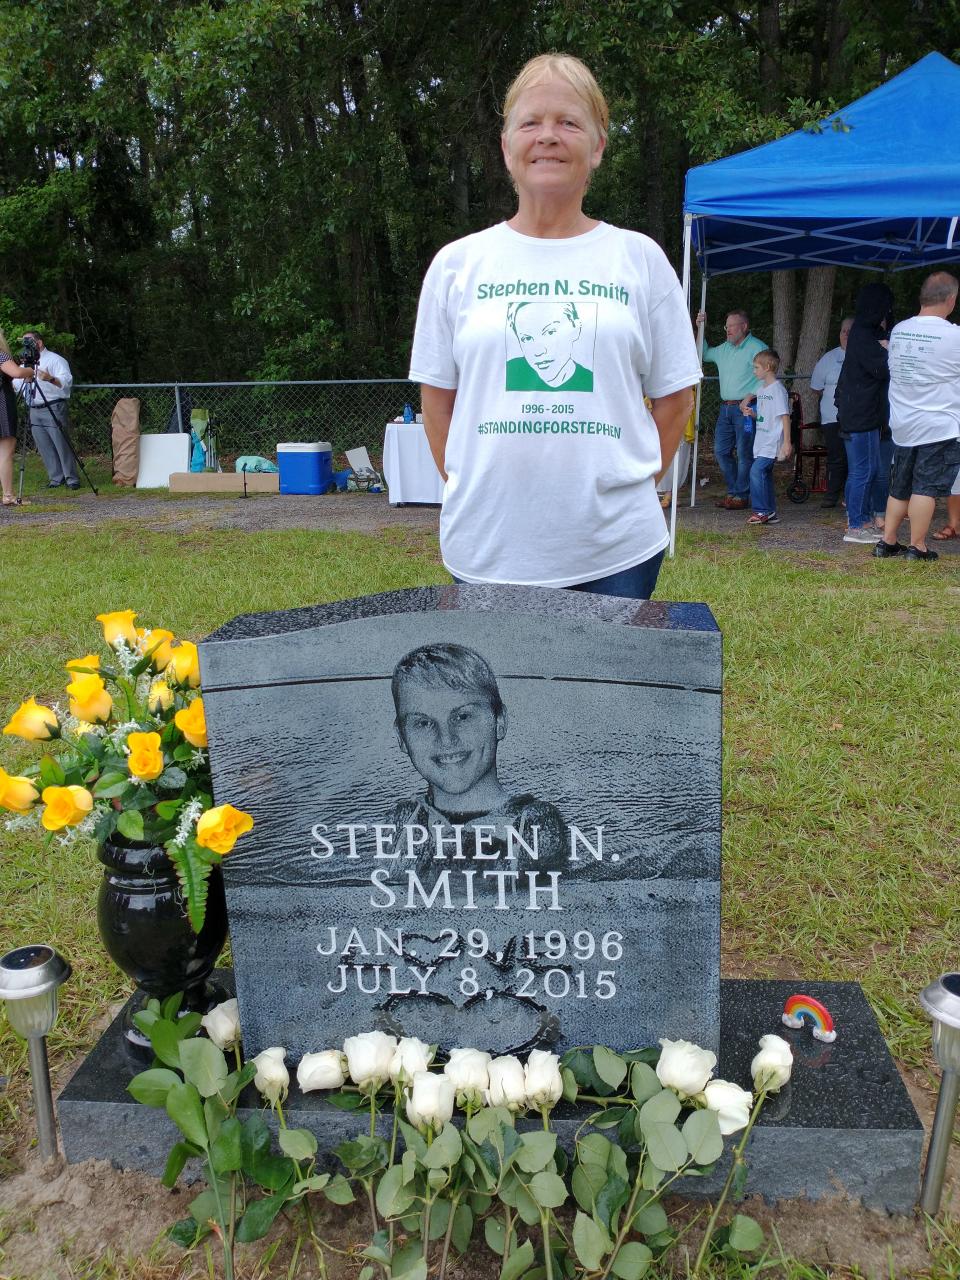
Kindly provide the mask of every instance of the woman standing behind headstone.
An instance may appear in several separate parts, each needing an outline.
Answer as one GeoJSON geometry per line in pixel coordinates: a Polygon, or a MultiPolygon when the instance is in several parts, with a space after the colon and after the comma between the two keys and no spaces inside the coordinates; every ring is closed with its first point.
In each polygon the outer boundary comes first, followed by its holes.
{"type": "Polygon", "coordinates": [[[441,519],[441,549],[447,570],[460,582],[566,587],[636,598],[652,595],[668,537],[654,482],[674,457],[701,370],[679,282],[662,250],[650,238],[587,217],[582,199],[605,149],[609,110],[589,68],[573,56],[549,54],[529,61],[508,90],[504,106],[503,157],[518,195],[518,211],[506,222],[449,244],[435,258],[423,283],[409,377],[422,383],[423,420],[436,464],[446,481],[441,519]]]}

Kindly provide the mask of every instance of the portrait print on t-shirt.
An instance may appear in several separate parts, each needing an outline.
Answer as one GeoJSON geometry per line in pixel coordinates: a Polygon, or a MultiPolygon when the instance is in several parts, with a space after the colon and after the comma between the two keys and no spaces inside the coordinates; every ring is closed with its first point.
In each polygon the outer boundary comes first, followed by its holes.
{"type": "Polygon", "coordinates": [[[505,336],[506,354],[506,373],[505,390],[510,391],[594,391],[593,367],[597,320],[597,303],[576,303],[558,300],[512,302],[507,307],[505,336]]]}

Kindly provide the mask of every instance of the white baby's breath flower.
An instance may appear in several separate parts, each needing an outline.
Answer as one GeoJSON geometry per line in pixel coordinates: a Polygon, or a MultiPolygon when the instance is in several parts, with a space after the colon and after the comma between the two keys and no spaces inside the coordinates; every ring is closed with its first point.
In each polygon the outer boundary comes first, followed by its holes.
{"type": "Polygon", "coordinates": [[[176,833],[171,842],[178,848],[183,846],[190,835],[197,821],[204,811],[204,807],[201,801],[195,798],[190,801],[181,809],[176,833]]]}
{"type": "Polygon", "coordinates": [[[87,836],[92,835],[94,830],[104,811],[107,806],[103,805],[95,805],[91,812],[86,815],[79,824],[72,828],[73,832],[78,836],[87,836]]]}
{"type": "Polygon", "coordinates": [[[8,831],[13,831],[24,830],[37,826],[37,820],[35,812],[30,814],[18,815],[13,816],[5,820],[4,825],[4,829],[8,831]]]}
{"type": "Polygon", "coordinates": [[[195,749],[192,754],[188,762],[188,768],[200,768],[206,764],[208,757],[208,753],[202,749],[195,749]]]}
{"type": "Polygon", "coordinates": [[[118,638],[114,645],[115,659],[126,676],[130,676],[133,668],[139,659],[139,655],[122,638],[118,638]]]}
{"type": "Polygon", "coordinates": [[[109,734],[109,739],[112,744],[125,755],[129,754],[130,749],[127,743],[127,737],[130,732],[138,731],[142,728],[137,721],[129,720],[115,726],[109,734]]]}

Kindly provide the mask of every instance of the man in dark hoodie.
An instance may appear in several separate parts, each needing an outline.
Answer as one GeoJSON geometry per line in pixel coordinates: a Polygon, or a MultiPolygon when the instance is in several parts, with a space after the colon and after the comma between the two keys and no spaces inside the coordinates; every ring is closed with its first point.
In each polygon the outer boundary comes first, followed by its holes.
{"type": "Polygon", "coordinates": [[[878,473],[880,431],[887,426],[889,417],[888,390],[889,382],[887,340],[892,323],[893,294],[885,284],[872,283],[861,288],[857,298],[854,323],[848,337],[844,363],[837,386],[836,399],[840,432],[847,453],[848,473],[845,489],[848,527],[844,535],[844,542],[875,544],[881,535],[874,528],[870,501],[872,484],[878,473]]]}

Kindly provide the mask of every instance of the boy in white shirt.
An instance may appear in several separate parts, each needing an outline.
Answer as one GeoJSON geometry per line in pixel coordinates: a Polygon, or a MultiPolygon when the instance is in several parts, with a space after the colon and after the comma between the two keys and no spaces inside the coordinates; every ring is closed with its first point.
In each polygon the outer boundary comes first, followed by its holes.
{"type": "Polygon", "coordinates": [[[781,359],[776,351],[768,349],[758,353],[753,362],[753,373],[763,384],[755,396],[745,397],[740,407],[743,414],[756,417],[753,453],[754,460],[750,472],[750,496],[753,513],[748,519],[747,524],[760,525],[778,523],[772,473],[775,462],[791,457],[789,401],[786,389],[777,378],[781,359]]]}

